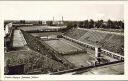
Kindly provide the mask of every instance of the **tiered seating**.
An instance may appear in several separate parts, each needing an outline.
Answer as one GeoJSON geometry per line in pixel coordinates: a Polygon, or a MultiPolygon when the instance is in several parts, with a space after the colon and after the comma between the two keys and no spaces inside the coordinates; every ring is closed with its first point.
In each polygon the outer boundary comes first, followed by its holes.
{"type": "MultiPolygon", "coordinates": [[[[6,63],[5,67],[9,67],[7,66],[12,67],[10,66],[24,65],[24,72],[25,74],[30,71],[34,73],[34,69],[38,69],[41,68],[41,72],[39,73],[43,73],[43,72],[47,73],[48,71],[53,72],[57,71],[58,70],[62,70],[67,69],[64,65],[60,63],[45,56],[40,54],[40,53],[35,52],[35,51],[30,50],[28,51],[18,51],[10,52],[5,54],[5,65],[6,63]]],[[[4,73],[7,74],[9,73],[4,73]]]]}
{"type": "Polygon", "coordinates": [[[110,51],[123,54],[122,51],[123,53],[124,43],[124,37],[120,35],[111,35],[113,36],[109,37],[110,38],[104,41],[102,46],[104,49],[108,49],[110,51]]]}
{"type": "Polygon", "coordinates": [[[81,36],[79,40],[83,42],[86,42],[91,44],[95,44],[99,45],[101,41],[103,41],[107,35],[106,33],[103,33],[95,31],[89,31],[86,33],[82,36],[81,36]]]}
{"type": "Polygon", "coordinates": [[[74,39],[76,39],[83,42],[90,44],[95,46],[96,45],[100,46],[104,49],[108,50],[112,52],[118,53],[123,55],[124,43],[124,36],[122,35],[118,35],[109,33],[99,32],[101,31],[87,30],[75,29],[71,29],[73,30],[70,30],[63,35],[65,35],[74,39]]]}
{"type": "Polygon", "coordinates": [[[63,35],[65,35],[71,37],[75,39],[78,39],[88,31],[85,30],[73,29],[70,30],[63,35]]]}

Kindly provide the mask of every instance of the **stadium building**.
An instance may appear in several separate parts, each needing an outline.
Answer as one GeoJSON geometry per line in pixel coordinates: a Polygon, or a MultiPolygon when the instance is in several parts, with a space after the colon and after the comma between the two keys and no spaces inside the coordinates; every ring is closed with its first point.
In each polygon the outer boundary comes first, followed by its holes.
{"type": "MultiPolygon", "coordinates": [[[[124,74],[124,37],[123,33],[112,32],[93,29],[88,29],[82,28],[76,27],[78,28],[73,28],[63,32],[63,29],[67,28],[64,26],[55,27],[55,26],[29,25],[22,25],[15,27],[14,25],[16,24],[13,24],[8,33],[10,35],[6,36],[5,37],[5,54],[4,58],[5,68],[5,75],[26,74],[26,75],[35,74],[48,74],[52,75],[59,74],[57,75],[64,74],[69,74],[73,75],[77,74],[86,75],[91,75],[89,74],[95,75],[99,74],[104,75],[112,75],[110,74],[119,75],[124,74]]],[[[62,21],[61,24],[63,24],[62,21]]]]}

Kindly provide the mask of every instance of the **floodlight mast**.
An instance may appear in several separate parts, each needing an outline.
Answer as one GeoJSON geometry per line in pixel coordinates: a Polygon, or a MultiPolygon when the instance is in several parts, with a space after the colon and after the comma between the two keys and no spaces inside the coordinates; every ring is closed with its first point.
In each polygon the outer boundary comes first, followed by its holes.
{"type": "Polygon", "coordinates": [[[54,21],[54,16],[53,18],[53,23],[54,21]]]}

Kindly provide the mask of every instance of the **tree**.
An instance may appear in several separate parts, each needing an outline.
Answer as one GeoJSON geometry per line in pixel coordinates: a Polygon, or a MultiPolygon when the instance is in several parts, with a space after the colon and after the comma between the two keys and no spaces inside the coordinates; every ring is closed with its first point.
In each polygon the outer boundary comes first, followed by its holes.
{"type": "Polygon", "coordinates": [[[107,28],[113,28],[113,22],[109,19],[107,23],[107,28]]]}
{"type": "Polygon", "coordinates": [[[86,19],[83,23],[83,27],[85,28],[89,28],[89,21],[87,20],[86,19]]]}
{"type": "Polygon", "coordinates": [[[98,28],[102,28],[104,20],[103,22],[103,20],[99,20],[95,23],[95,27],[98,28]]]}
{"type": "Polygon", "coordinates": [[[83,21],[79,21],[78,23],[78,27],[83,28],[84,26],[83,27],[84,23],[83,21]]]}
{"type": "Polygon", "coordinates": [[[53,21],[46,21],[46,22],[48,26],[52,26],[53,25],[53,21]]]}
{"type": "Polygon", "coordinates": [[[122,21],[118,21],[119,27],[119,28],[124,29],[124,22],[122,21]]]}
{"type": "Polygon", "coordinates": [[[91,19],[89,22],[89,24],[88,28],[94,28],[94,21],[91,19]]]}

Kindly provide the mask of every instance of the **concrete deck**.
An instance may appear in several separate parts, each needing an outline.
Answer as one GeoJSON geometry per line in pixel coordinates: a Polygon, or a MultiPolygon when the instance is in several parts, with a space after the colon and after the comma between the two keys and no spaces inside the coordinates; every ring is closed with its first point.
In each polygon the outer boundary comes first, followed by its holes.
{"type": "Polygon", "coordinates": [[[13,45],[13,47],[22,47],[26,45],[27,44],[23,36],[23,35],[20,30],[14,30],[13,45]]]}

